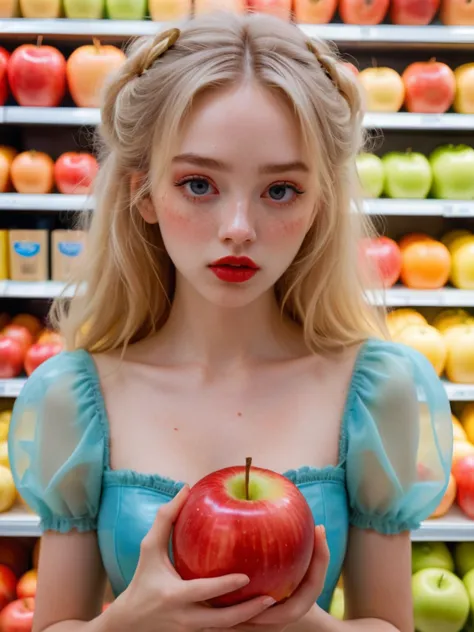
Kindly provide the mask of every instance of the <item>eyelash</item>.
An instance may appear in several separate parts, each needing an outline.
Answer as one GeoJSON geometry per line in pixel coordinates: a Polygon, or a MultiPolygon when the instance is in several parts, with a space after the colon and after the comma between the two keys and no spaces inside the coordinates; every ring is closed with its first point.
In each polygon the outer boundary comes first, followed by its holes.
{"type": "MultiPolygon", "coordinates": [[[[204,181],[211,185],[213,188],[218,189],[217,188],[208,177],[194,175],[192,176],[188,176],[179,180],[174,182],[174,186],[178,188],[182,188],[187,184],[194,181],[204,181]]],[[[292,190],[296,195],[298,197],[304,194],[304,190],[301,189],[293,183],[286,181],[278,181],[271,184],[266,190],[267,191],[273,187],[286,187],[292,190]]],[[[195,203],[202,202],[206,196],[194,196],[185,194],[185,197],[195,203]]],[[[291,200],[293,201],[280,203],[276,200],[272,200],[277,206],[288,206],[294,203],[297,199],[291,200]]]]}

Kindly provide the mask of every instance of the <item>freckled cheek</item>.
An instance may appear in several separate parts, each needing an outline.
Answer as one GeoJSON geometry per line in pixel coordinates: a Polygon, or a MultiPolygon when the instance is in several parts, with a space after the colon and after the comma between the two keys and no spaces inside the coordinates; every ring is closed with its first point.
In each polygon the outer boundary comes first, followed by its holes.
{"type": "Polygon", "coordinates": [[[288,240],[300,241],[307,232],[309,225],[308,219],[305,215],[292,218],[287,218],[276,221],[271,221],[267,227],[266,231],[266,242],[274,244],[284,242],[288,243],[288,240]]]}
{"type": "Polygon", "coordinates": [[[169,203],[161,207],[159,214],[159,221],[163,236],[183,240],[189,243],[195,243],[204,241],[209,239],[211,235],[215,233],[215,228],[213,218],[209,213],[199,209],[198,204],[195,209],[180,209],[178,204],[169,203]]]}

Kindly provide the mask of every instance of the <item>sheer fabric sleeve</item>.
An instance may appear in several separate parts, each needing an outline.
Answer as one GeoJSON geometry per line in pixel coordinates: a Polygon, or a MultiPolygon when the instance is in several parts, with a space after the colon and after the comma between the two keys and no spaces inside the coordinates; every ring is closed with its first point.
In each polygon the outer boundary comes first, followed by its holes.
{"type": "Polygon", "coordinates": [[[422,521],[430,517],[440,502],[447,487],[451,468],[453,436],[450,404],[443,385],[427,359],[417,351],[403,345],[381,341],[370,341],[362,351],[355,370],[347,426],[346,475],[350,506],[350,520],[352,525],[364,529],[372,529],[384,534],[396,534],[404,531],[417,529],[422,521]]]}
{"type": "Polygon", "coordinates": [[[102,476],[107,451],[106,440],[98,397],[98,387],[96,375],[91,370],[92,360],[84,351],[59,354],[41,365],[29,378],[15,404],[11,421],[8,443],[10,464],[17,489],[28,506],[40,516],[42,530],[65,532],[72,530],[87,531],[95,529],[100,500],[102,476]]]}

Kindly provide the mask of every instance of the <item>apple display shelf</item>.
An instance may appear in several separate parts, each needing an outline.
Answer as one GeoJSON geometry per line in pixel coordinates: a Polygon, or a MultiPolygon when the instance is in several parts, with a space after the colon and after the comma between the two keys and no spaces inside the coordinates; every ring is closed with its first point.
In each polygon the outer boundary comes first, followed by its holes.
{"type": "MultiPolygon", "coordinates": [[[[325,25],[298,25],[307,35],[326,38],[335,42],[348,61],[352,60],[362,69],[373,65],[391,67],[400,73],[413,61],[425,61],[435,56],[454,68],[474,61],[474,26],[447,27],[437,22],[429,26],[355,26],[336,23],[325,25]]],[[[16,146],[18,150],[35,149],[56,157],[67,151],[92,151],[92,131],[100,122],[100,112],[93,108],[75,108],[67,98],[64,107],[50,108],[17,107],[11,99],[0,110],[2,143],[16,146]]],[[[367,113],[363,124],[374,141],[372,151],[380,155],[410,149],[428,155],[439,145],[462,144],[474,147],[474,114],[419,114],[400,112],[396,113],[367,113]]],[[[165,25],[153,21],[40,19],[0,19],[0,45],[11,50],[23,43],[29,43],[42,34],[46,43],[57,47],[67,56],[78,46],[90,43],[91,36],[120,47],[133,37],[154,34],[165,25]]],[[[458,227],[474,230],[474,200],[396,199],[377,198],[363,200],[363,211],[373,217],[378,229],[397,240],[408,232],[424,232],[438,236],[458,227]]],[[[77,212],[94,212],[94,198],[80,195],[24,195],[16,193],[2,193],[0,197],[0,211],[5,227],[9,228],[19,221],[31,228],[41,218],[67,228],[77,212]]],[[[392,307],[411,307],[429,310],[456,307],[474,311],[474,292],[446,287],[439,290],[412,290],[398,285],[381,294],[368,293],[367,300],[392,307]]],[[[71,296],[72,289],[62,283],[50,281],[35,282],[0,281],[0,311],[24,311],[45,316],[52,297],[71,296]]],[[[474,524],[455,505],[445,517],[425,522],[412,536],[413,541],[474,541],[474,524]]],[[[7,513],[0,514],[0,536],[40,536],[38,518],[22,504],[7,513]]],[[[444,381],[446,391],[455,408],[461,402],[474,402],[474,384],[455,384],[444,381]]],[[[0,399],[14,401],[24,385],[25,378],[0,380],[0,399]]]]}

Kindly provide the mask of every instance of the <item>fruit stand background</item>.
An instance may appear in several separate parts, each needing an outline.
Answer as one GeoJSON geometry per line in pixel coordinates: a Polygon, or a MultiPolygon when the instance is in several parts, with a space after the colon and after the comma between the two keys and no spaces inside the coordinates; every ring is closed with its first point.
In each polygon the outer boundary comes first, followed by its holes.
{"type": "MultiPolygon", "coordinates": [[[[387,322],[393,337],[424,352],[444,381],[452,406],[455,439],[453,477],[441,506],[413,537],[413,589],[418,632],[455,632],[474,628],[474,462],[462,460],[474,454],[474,237],[452,231],[474,231],[474,149],[465,150],[465,162],[451,171],[465,174],[459,181],[446,169],[445,185],[453,190],[457,199],[446,199],[430,190],[406,163],[407,151],[429,158],[434,149],[459,144],[474,148],[474,6],[469,0],[248,0],[249,7],[290,18],[290,5],[305,33],[335,40],[345,60],[353,64],[371,105],[364,124],[371,134],[368,151],[380,157],[400,152],[382,171],[372,163],[361,180],[365,211],[374,216],[378,230],[392,241],[365,245],[365,252],[380,269],[388,287],[384,298],[393,311],[387,322]],[[404,73],[414,62],[430,62],[421,72],[411,70],[411,89],[404,73]],[[371,196],[363,181],[379,191],[371,196]],[[399,10],[404,3],[409,8],[404,17],[399,10]],[[417,5],[421,13],[410,12],[410,5],[417,5]],[[450,73],[463,66],[463,75],[450,73]]],[[[44,320],[51,300],[64,289],[64,272],[82,250],[79,235],[72,230],[75,211],[90,213],[94,199],[87,194],[94,175],[94,126],[99,122],[98,93],[103,78],[124,56],[119,52],[130,37],[154,33],[159,26],[145,16],[162,21],[211,7],[245,10],[246,0],[81,0],[0,0],[0,632],[12,632],[17,617],[34,610],[36,579],[38,521],[18,497],[9,471],[7,443],[9,412],[28,375],[48,357],[62,350],[62,342],[44,320]],[[57,86],[44,91],[41,103],[32,81],[23,81],[37,72],[22,48],[26,43],[45,56],[57,86]],[[42,243],[30,266],[24,266],[21,251],[42,243]]],[[[331,609],[335,616],[343,616],[343,587],[339,586],[331,609]]],[[[104,596],[104,604],[112,600],[109,590],[104,596]]],[[[367,300],[379,301],[382,297],[370,295],[367,300]]]]}

